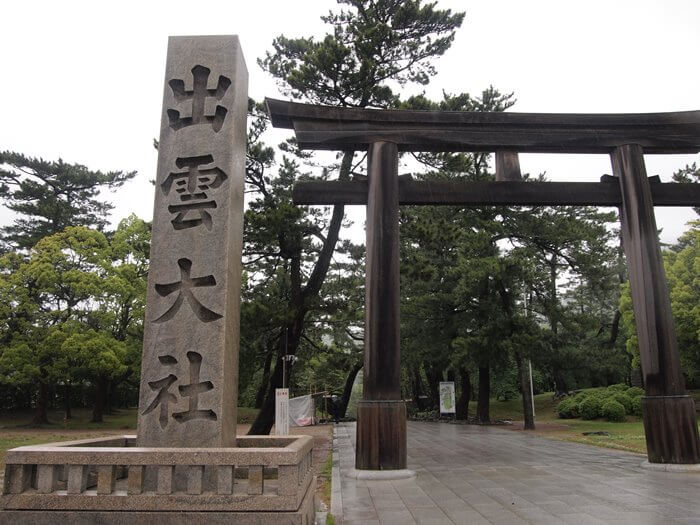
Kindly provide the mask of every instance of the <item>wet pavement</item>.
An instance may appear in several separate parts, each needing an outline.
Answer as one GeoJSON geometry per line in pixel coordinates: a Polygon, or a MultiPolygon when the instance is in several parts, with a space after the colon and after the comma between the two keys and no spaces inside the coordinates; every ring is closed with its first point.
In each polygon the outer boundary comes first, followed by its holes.
{"type": "Polygon", "coordinates": [[[355,423],[340,423],[334,429],[334,457],[333,490],[331,511],[336,517],[336,523],[353,524],[495,524],[700,524],[700,473],[673,473],[649,471],[640,467],[644,456],[579,444],[551,440],[534,435],[491,427],[440,423],[408,422],[408,468],[417,471],[414,479],[390,481],[357,480],[344,477],[354,465],[355,423]]]}

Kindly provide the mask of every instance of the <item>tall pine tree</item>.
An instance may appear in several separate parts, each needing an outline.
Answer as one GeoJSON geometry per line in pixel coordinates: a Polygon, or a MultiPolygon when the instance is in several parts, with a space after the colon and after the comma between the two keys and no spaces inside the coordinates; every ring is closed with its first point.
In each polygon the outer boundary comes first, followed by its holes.
{"type": "MultiPolygon", "coordinates": [[[[400,99],[389,85],[426,84],[435,72],[432,60],[442,55],[451,45],[456,30],[461,24],[465,15],[435,8],[435,3],[424,4],[419,0],[337,0],[343,8],[322,18],[332,29],[323,39],[278,37],[273,42],[274,50],[258,63],[276,78],[283,92],[292,98],[314,103],[345,107],[397,107],[400,99]]],[[[284,353],[295,354],[302,339],[308,313],[319,304],[319,295],[330,265],[344,217],[344,206],[336,205],[328,221],[316,216],[315,222],[320,228],[308,228],[309,216],[295,219],[299,226],[285,228],[290,234],[277,239],[273,250],[256,250],[274,254],[267,257],[284,256],[282,266],[289,273],[288,312],[279,333],[276,365],[271,373],[262,408],[250,432],[256,434],[268,433],[273,423],[274,409],[274,390],[282,385],[281,359],[284,353]],[[312,236],[319,240],[311,244],[312,236]]],[[[278,214],[285,209],[282,201],[288,201],[289,188],[298,170],[287,162],[283,164],[282,175],[294,173],[275,195],[268,193],[273,188],[262,174],[265,162],[249,162],[248,179],[250,189],[256,193],[257,200],[251,204],[251,209],[262,216],[266,208],[278,214]]],[[[325,177],[337,170],[339,180],[349,180],[353,169],[354,152],[343,152],[339,165],[325,171],[325,177]]]]}
{"type": "Polygon", "coordinates": [[[114,206],[97,198],[101,190],[117,188],[136,175],[135,171],[130,172],[114,171],[110,172],[92,171],[83,165],[66,163],[61,160],[49,161],[39,158],[28,157],[19,153],[5,151],[0,153],[0,195],[9,209],[19,214],[12,224],[0,229],[0,240],[7,246],[27,249],[32,247],[42,238],[62,231],[69,226],[86,226],[101,229],[106,225],[108,213],[114,206]]]}

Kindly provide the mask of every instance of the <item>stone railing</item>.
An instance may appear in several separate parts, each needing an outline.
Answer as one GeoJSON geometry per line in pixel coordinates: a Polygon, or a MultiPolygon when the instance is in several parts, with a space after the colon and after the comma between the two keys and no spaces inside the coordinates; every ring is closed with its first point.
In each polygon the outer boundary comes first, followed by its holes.
{"type": "Polygon", "coordinates": [[[309,436],[238,436],[236,448],[144,448],[135,446],[135,436],[119,436],[106,438],[20,447],[7,451],[2,501],[4,509],[104,510],[233,511],[295,511],[299,508],[313,480],[312,463],[313,438],[309,436]]]}

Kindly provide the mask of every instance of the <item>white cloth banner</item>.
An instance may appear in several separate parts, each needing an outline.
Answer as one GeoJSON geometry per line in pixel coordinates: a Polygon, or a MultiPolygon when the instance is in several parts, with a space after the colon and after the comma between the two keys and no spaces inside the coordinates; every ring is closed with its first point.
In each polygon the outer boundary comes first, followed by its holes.
{"type": "Polygon", "coordinates": [[[308,426],[314,424],[314,418],[315,406],[313,398],[311,395],[306,395],[289,399],[289,424],[292,426],[308,426]]]}
{"type": "Polygon", "coordinates": [[[439,382],[440,412],[442,413],[455,414],[455,387],[454,382],[439,382]]]}

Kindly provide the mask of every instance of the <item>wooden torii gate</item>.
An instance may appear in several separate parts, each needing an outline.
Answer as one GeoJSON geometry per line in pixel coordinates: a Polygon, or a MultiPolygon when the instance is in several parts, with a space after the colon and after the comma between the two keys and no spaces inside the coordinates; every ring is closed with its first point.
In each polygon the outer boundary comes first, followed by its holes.
{"type": "Polygon", "coordinates": [[[700,464],[700,445],[693,399],[686,394],[654,215],[654,206],[700,206],[700,184],[663,183],[647,176],[643,154],[697,153],[700,149],[700,111],[648,114],[551,114],[374,110],[327,107],[266,99],[273,126],[294,129],[300,148],[319,150],[368,150],[368,180],[359,182],[302,182],[294,187],[293,202],[308,205],[367,204],[364,396],[357,413],[356,469],[393,470],[406,469],[406,409],[400,393],[398,205],[403,204],[444,205],[582,205],[617,206],[621,209],[622,238],[628,265],[645,389],[642,405],[648,455],[650,463],[700,464]],[[398,154],[402,151],[460,151],[496,153],[497,182],[423,182],[398,179],[398,154]],[[610,153],[614,177],[603,177],[600,183],[574,182],[521,182],[517,152],[564,153],[610,153]]]}

